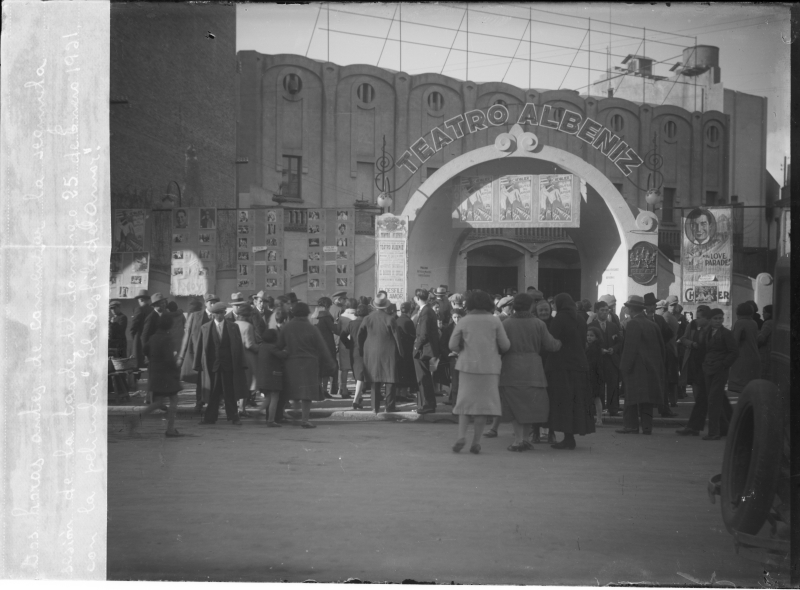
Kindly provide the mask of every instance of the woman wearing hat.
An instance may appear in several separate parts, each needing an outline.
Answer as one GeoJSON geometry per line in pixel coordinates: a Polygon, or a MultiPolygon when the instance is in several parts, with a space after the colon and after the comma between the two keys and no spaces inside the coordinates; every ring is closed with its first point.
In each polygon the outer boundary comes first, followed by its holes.
{"type": "Polygon", "coordinates": [[[514,443],[508,447],[509,451],[521,451],[533,448],[527,440],[527,435],[533,424],[545,423],[548,419],[549,405],[546,379],[540,351],[545,350],[556,352],[561,348],[561,343],[551,336],[546,326],[529,311],[534,301],[529,295],[523,293],[515,295],[513,303],[513,315],[502,322],[511,346],[502,357],[502,367],[499,384],[503,421],[512,423],[514,434],[514,443]]]}
{"type": "Polygon", "coordinates": [[[133,343],[132,351],[137,360],[137,365],[140,369],[146,365],[145,358],[143,351],[143,336],[145,320],[153,312],[153,308],[150,304],[150,296],[146,290],[140,290],[135,298],[139,306],[134,313],[132,319],[130,327],[130,332],[133,343]]]}
{"type": "Polygon", "coordinates": [[[285,365],[286,385],[288,399],[301,402],[302,412],[301,427],[306,428],[316,428],[309,420],[312,401],[321,401],[320,373],[335,371],[336,365],[319,331],[309,321],[310,309],[306,303],[299,302],[294,304],[292,311],[293,318],[279,332],[278,348],[287,351],[288,355],[285,365]]]}
{"type": "Polygon", "coordinates": [[[758,326],[753,317],[753,307],[748,301],[739,305],[736,310],[737,319],[733,327],[733,337],[738,346],[739,352],[738,357],[730,370],[728,381],[728,391],[741,393],[746,385],[752,380],[761,378],[761,361],[758,349],[758,326]]]}
{"type": "Polygon", "coordinates": [[[545,367],[550,405],[549,421],[551,430],[565,433],[562,441],[550,446],[560,450],[574,450],[576,446],[575,436],[595,433],[595,427],[592,412],[594,405],[589,382],[588,363],[585,352],[587,325],[577,314],[577,306],[569,294],[561,293],[555,297],[556,314],[549,327],[552,337],[561,342],[560,350],[548,354],[545,367]]]}
{"type": "MultiPolygon", "coordinates": [[[[258,345],[256,340],[255,329],[252,323],[252,316],[255,310],[248,304],[234,306],[234,322],[239,328],[241,334],[242,344],[242,354],[246,365],[245,372],[245,379],[248,389],[250,399],[254,399],[257,392],[256,376],[258,357],[258,345]]],[[[245,417],[250,417],[246,410],[249,399],[247,398],[241,400],[241,405],[240,416],[245,417]]]]}
{"type": "Polygon", "coordinates": [[[477,455],[481,449],[479,442],[485,425],[486,416],[501,416],[502,409],[498,387],[502,368],[501,354],[508,350],[510,343],[500,320],[492,314],[494,307],[491,296],[483,291],[477,290],[467,293],[466,308],[469,313],[457,323],[449,342],[449,348],[459,355],[456,365],[459,375],[459,394],[452,413],[459,416],[458,438],[452,450],[458,453],[465,445],[470,416],[474,417],[474,432],[470,452],[477,455]]]}
{"type": "MultiPolygon", "coordinates": [[[[332,358],[336,359],[336,339],[339,335],[340,331],[335,322],[333,317],[329,311],[332,305],[332,300],[324,296],[317,301],[317,306],[315,314],[316,323],[316,327],[319,331],[325,343],[332,358]]],[[[334,393],[338,392],[338,364],[336,368],[333,372],[321,372],[320,387],[324,398],[332,398],[334,393]],[[328,391],[328,383],[330,379],[331,387],[330,394],[328,391]]]]}

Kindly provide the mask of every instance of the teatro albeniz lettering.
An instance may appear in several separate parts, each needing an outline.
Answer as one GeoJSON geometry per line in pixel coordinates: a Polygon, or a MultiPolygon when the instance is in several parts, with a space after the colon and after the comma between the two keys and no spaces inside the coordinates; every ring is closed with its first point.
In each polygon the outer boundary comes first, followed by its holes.
{"type": "MultiPolygon", "coordinates": [[[[599,151],[616,165],[625,176],[629,176],[634,169],[643,163],[642,158],[613,132],[590,118],[583,119],[581,114],[566,109],[560,120],[553,119],[553,111],[550,105],[544,105],[539,114],[534,103],[526,103],[517,122],[518,124],[545,127],[576,136],[599,151]]],[[[489,107],[485,114],[481,109],[470,110],[463,115],[458,115],[444,122],[444,129],[438,126],[429,131],[430,141],[427,140],[428,134],[420,138],[398,158],[396,164],[413,173],[434,154],[455,140],[475,132],[487,129],[489,125],[496,126],[507,124],[510,114],[506,106],[498,104],[489,107]]]]}

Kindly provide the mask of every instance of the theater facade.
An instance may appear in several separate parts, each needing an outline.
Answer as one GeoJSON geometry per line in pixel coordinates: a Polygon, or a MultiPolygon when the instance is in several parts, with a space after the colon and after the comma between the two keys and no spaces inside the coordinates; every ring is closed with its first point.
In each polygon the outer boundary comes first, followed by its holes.
{"type": "Polygon", "coordinates": [[[708,204],[710,195],[727,195],[728,116],[718,111],[690,112],[679,107],[637,103],[622,99],[580,95],[570,90],[521,89],[502,82],[474,83],[436,74],[411,75],[366,65],[339,66],[294,55],[266,55],[244,50],[238,53],[238,86],[236,187],[239,208],[282,207],[285,211],[285,245],[287,284],[301,296],[314,297],[308,290],[306,214],[307,209],[355,210],[354,294],[371,295],[376,290],[374,216],[388,212],[408,219],[408,236],[405,284],[408,296],[415,288],[447,285],[452,292],[479,287],[494,292],[533,285],[550,295],[564,291],[593,300],[608,292],[620,299],[654,290],[660,298],[680,291],[678,266],[658,249],[664,209],[708,204]]]}

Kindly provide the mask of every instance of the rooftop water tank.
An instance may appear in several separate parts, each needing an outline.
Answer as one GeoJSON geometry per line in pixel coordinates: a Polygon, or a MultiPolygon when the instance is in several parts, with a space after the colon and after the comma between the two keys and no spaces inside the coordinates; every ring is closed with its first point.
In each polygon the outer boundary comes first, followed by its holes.
{"type": "Polygon", "coordinates": [[[705,45],[698,45],[683,49],[683,59],[682,63],[683,69],[681,73],[688,76],[697,76],[711,69],[715,71],[715,83],[719,82],[719,48],[715,46],[705,45]]]}

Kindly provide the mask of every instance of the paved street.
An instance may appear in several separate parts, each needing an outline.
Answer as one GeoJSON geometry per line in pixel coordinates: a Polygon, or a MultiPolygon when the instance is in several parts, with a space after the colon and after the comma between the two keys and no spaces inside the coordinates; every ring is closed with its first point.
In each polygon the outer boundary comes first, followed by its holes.
{"type": "Polygon", "coordinates": [[[108,578],[115,580],[343,581],[349,578],[398,582],[408,579],[438,583],[573,584],[645,583],[675,586],[715,580],[753,587],[764,581],[761,565],[736,555],[730,535],[724,530],[718,505],[708,503],[706,481],[720,469],[724,443],[678,438],[670,428],[656,428],[652,436],[620,436],[608,424],[593,435],[579,438],[577,451],[557,451],[540,444],[533,452],[509,453],[510,425],[501,425],[501,437],[484,441],[481,455],[451,453],[457,430],[453,424],[323,421],[312,431],[293,425],[269,430],[262,421],[248,420],[239,429],[225,423],[201,428],[195,416],[180,415],[177,426],[187,437],[165,440],[161,416],[145,419],[138,439],[123,432],[121,416],[109,416],[108,578]]]}

